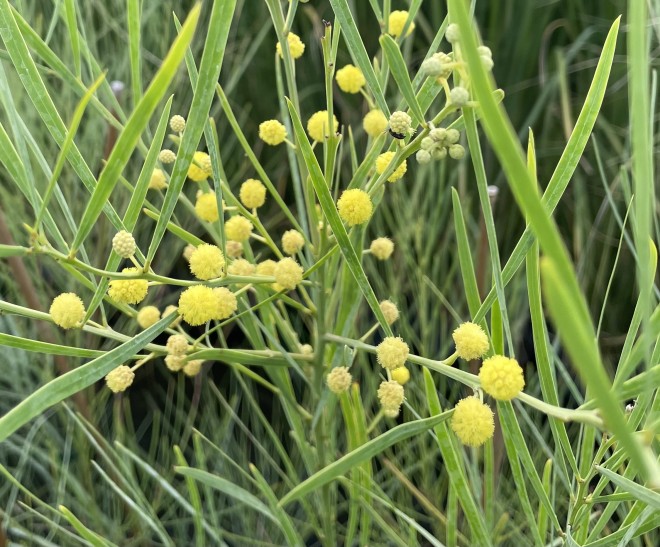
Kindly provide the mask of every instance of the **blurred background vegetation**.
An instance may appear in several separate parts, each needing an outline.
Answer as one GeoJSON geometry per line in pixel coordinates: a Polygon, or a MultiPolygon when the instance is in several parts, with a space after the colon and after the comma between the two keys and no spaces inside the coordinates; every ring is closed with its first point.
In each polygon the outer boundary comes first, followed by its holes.
{"type": "MultiPolygon", "coordinates": [[[[121,501],[96,490],[98,476],[92,466],[103,464],[110,475],[123,475],[125,455],[103,439],[118,439],[167,478],[174,460],[171,445],[180,445],[188,458],[206,458],[208,469],[222,469],[240,483],[241,468],[254,461],[260,469],[269,468],[271,455],[256,440],[268,435],[248,398],[256,397],[286,446],[286,422],[257,385],[217,363],[194,383],[174,380],[159,362],[140,372],[127,400],[109,398],[105,390],[89,389],[85,422],[62,405],[3,445],[0,462],[42,500],[95,511],[96,529],[112,536],[112,528],[139,530],[143,524],[123,520],[121,501]],[[191,425],[225,451],[213,452],[198,435],[191,441],[191,425]]],[[[534,130],[540,185],[544,188],[562,151],[588,89],[607,30],[627,3],[613,0],[478,0],[474,11],[485,42],[493,51],[495,80],[506,93],[504,104],[523,143],[534,130]]],[[[404,319],[399,326],[401,335],[413,343],[416,353],[435,358],[447,353],[456,318],[469,319],[457,259],[449,188],[457,186],[465,210],[480,284],[486,293],[491,285],[488,252],[473,176],[467,162],[440,162],[422,172],[412,160],[404,183],[394,186],[369,228],[371,236],[391,236],[397,247],[392,262],[364,262],[377,295],[397,301],[404,319]]],[[[570,248],[594,318],[600,316],[621,237],[621,227],[629,202],[628,108],[624,19],[609,86],[593,137],[555,216],[570,248]]],[[[275,33],[264,1],[239,0],[220,81],[243,128],[282,194],[289,195],[289,169],[277,150],[267,149],[255,138],[260,121],[281,116],[275,88],[275,33]]],[[[82,80],[87,86],[105,69],[108,79],[127,83],[116,100],[107,84],[99,92],[99,100],[123,120],[132,107],[125,1],[117,0],[78,2],[79,28],[90,50],[82,66],[82,80]]],[[[328,1],[313,0],[301,5],[293,28],[307,46],[296,73],[303,118],[325,106],[320,39],[323,19],[333,20],[328,1]]],[[[16,130],[5,114],[10,96],[34,142],[27,141],[36,185],[47,185],[39,161],[54,165],[58,150],[23,90],[21,82],[0,43],[1,122],[11,134],[16,130]]],[[[601,343],[607,365],[616,362],[634,307],[634,260],[624,239],[603,318],[601,343]]],[[[0,358],[0,415],[56,373],[51,358],[3,348],[0,358]]],[[[176,33],[172,12],[183,20],[193,1],[143,2],[142,38],[143,84],[149,82],[176,33]]],[[[62,1],[14,0],[15,8],[69,68],[74,66],[62,1]]],[[[66,544],[67,535],[43,508],[17,505],[18,490],[8,481],[0,481],[0,524],[48,535],[55,545],[66,544]]],[[[494,213],[503,264],[525,227],[494,155],[484,149],[489,184],[499,187],[494,213]]],[[[411,73],[416,71],[447,11],[443,1],[426,1],[416,19],[415,39],[404,42],[411,73]]],[[[90,107],[75,140],[91,168],[100,171],[111,135],[107,121],[90,107]]],[[[254,174],[217,104],[211,110],[218,126],[222,159],[232,188],[254,174]]],[[[41,258],[23,261],[42,309],[71,282],[53,263],[41,258]]],[[[521,362],[533,353],[528,342],[528,315],[523,271],[507,287],[509,313],[521,362]]],[[[0,166],[0,211],[16,243],[27,241],[22,225],[34,217],[0,166]]],[[[361,120],[368,108],[362,97],[335,94],[335,112],[345,132],[349,125],[364,150],[361,120]]],[[[43,77],[65,122],[70,119],[81,93],[42,64],[43,77]]],[[[401,465],[421,488],[439,479],[433,464],[425,467],[424,448],[429,439],[414,440],[401,465]]],[[[153,515],[185,531],[190,525],[151,479],[136,479],[136,488],[154,489],[153,515]]],[[[381,29],[366,0],[354,0],[352,7],[369,55],[376,55],[381,29]]],[[[6,262],[0,262],[0,298],[26,305],[29,294],[6,262]]],[[[182,242],[167,239],[171,255],[161,253],[154,267],[164,275],[185,275],[186,264],[181,259],[182,242]]],[[[174,95],[173,112],[186,115],[193,93],[185,70],[181,70],[171,90],[174,95]]],[[[216,499],[219,524],[235,518],[237,537],[252,532],[250,517],[216,499]]],[[[59,181],[74,212],[86,192],[68,165],[59,181]]],[[[101,221],[88,243],[101,260],[109,251],[112,229],[101,221]]],[[[0,331],[38,337],[39,327],[15,318],[0,316],[0,331]]],[[[81,333],[51,333],[73,345],[97,349],[98,340],[81,333]]],[[[288,229],[280,214],[265,212],[264,223],[278,234],[288,229]]],[[[138,244],[147,242],[153,222],[143,218],[136,233],[138,244]]],[[[199,232],[193,217],[184,209],[176,209],[182,227],[199,232]]],[[[130,193],[123,187],[112,199],[120,212],[127,205],[130,193]]],[[[143,161],[137,156],[123,175],[134,181],[143,161]]],[[[366,311],[356,318],[364,332],[373,321],[366,311]]],[[[192,46],[197,60],[204,40],[200,31],[192,46]]],[[[338,66],[351,62],[347,50],[339,48],[338,66]]],[[[122,318],[115,327],[129,332],[136,327],[122,318]]],[[[516,529],[506,531],[512,543],[525,537],[516,529]]],[[[572,380],[565,374],[565,398],[570,401],[572,380]]],[[[240,332],[227,332],[231,344],[241,344],[240,332]]],[[[383,491],[401,488],[384,476],[383,491]]],[[[548,457],[540,437],[539,463],[548,457]]],[[[404,9],[407,2],[392,0],[392,9],[404,9]]],[[[394,87],[387,91],[393,105],[398,101],[394,87]]],[[[162,293],[162,308],[175,298],[162,293]]],[[[146,545],[136,531],[134,545],[146,545]]],[[[538,431],[547,433],[547,424],[538,423],[538,431]]],[[[430,519],[420,507],[419,520],[430,519]]],[[[188,197],[194,198],[194,188],[187,186],[188,197]]],[[[412,405],[418,395],[411,389],[412,405]]]]}

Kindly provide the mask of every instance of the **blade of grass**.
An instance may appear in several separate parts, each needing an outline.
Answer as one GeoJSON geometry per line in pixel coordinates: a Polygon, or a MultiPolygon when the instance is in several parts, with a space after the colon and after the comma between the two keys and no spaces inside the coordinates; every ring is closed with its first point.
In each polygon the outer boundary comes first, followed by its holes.
{"type": "Polygon", "coordinates": [[[397,43],[387,34],[382,34],[379,40],[393,76],[397,84],[413,115],[413,127],[420,125],[426,126],[424,119],[424,114],[419,104],[409,76],[407,67],[397,43]]]}
{"type": "Polygon", "coordinates": [[[150,265],[161,242],[187,176],[187,172],[207,121],[209,112],[222,66],[226,44],[237,0],[227,0],[220,3],[214,3],[209,20],[208,32],[205,42],[196,85],[183,136],[172,171],[169,185],[147,254],[145,268],[150,265]]]}
{"type": "Polygon", "coordinates": [[[77,232],[71,247],[71,256],[75,255],[78,248],[91,231],[101,213],[103,207],[108,200],[125,166],[128,162],[141,135],[158,104],[164,96],[183,59],[188,46],[192,40],[200,14],[201,6],[197,4],[190,12],[183,26],[182,31],[175,40],[162,64],[145,93],[131,115],[117,141],[100,176],[97,184],[84,212],[77,232]]]}
{"type": "MultiPolygon", "coordinates": [[[[646,457],[627,426],[623,413],[610,390],[611,385],[603,366],[595,340],[595,333],[584,296],[581,291],[569,257],[558,231],[538,193],[538,188],[527,169],[519,142],[508,118],[492,97],[493,86],[481,62],[477,48],[477,39],[465,6],[461,0],[449,0],[450,13],[459,26],[461,34],[461,45],[471,74],[474,92],[483,112],[482,122],[491,143],[503,167],[517,202],[527,217],[542,249],[548,257],[546,270],[551,277],[549,289],[561,290],[562,306],[558,303],[553,290],[548,291],[551,309],[561,334],[566,335],[567,347],[582,378],[598,401],[600,410],[610,429],[617,437],[634,463],[645,476],[660,484],[660,469],[655,461],[646,457]]],[[[619,28],[617,19],[612,30],[619,28]]]]}
{"type": "Polygon", "coordinates": [[[54,379],[37,390],[0,418],[0,442],[47,409],[101,379],[116,367],[132,357],[168,327],[170,323],[176,319],[177,314],[170,314],[125,343],[95,359],[54,379]]]}
{"type": "Polygon", "coordinates": [[[341,476],[354,467],[374,457],[391,446],[404,440],[424,432],[448,419],[454,411],[448,411],[439,415],[402,424],[391,429],[345,455],[333,463],[319,471],[296,486],[280,500],[278,506],[284,506],[293,501],[312,492],[323,485],[341,476]]]}
{"type": "Polygon", "coordinates": [[[369,89],[373,95],[378,108],[389,118],[390,112],[382,90],[361,37],[358,31],[358,27],[351,13],[347,0],[330,0],[333,12],[340,23],[349,50],[353,58],[364,75],[369,89]]]}

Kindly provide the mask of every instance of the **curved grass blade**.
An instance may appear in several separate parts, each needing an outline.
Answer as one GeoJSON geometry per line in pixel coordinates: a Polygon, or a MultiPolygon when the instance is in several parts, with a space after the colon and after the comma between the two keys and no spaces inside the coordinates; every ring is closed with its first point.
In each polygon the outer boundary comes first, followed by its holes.
{"type": "Polygon", "coordinates": [[[339,21],[348,47],[351,55],[364,75],[370,90],[374,96],[378,108],[389,118],[390,114],[388,106],[363,42],[361,38],[356,24],[351,13],[347,0],[329,0],[336,17],[339,21]]]}
{"type": "MultiPolygon", "coordinates": [[[[171,174],[170,182],[146,257],[146,268],[150,265],[164,235],[186,178],[187,172],[207,121],[210,107],[215,93],[215,89],[220,73],[226,44],[237,0],[226,0],[222,2],[214,2],[209,21],[208,32],[205,42],[196,85],[185,129],[171,174]]],[[[181,53],[186,53],[187,47],[181,53]]]]}
{"type": "Polygon", "coordinates": [[[392,336],[391,328],[384,317],[378,301],[362,267],[359,259],[337,210],[328,186],[306,135],[299,117],[292,103],[287,100],[289,111],[291,116],[296,139],[299,145],[322,210],[332,229],[342,253],[350,270],[368,303],[387,335],[392,336]]]}
{"type": "Polygon", "coordinates": [[[407,67],[398,45],[389,34],[382,34],[379,40],[393,76],[404,98],[412,112],[414,126],[421,124],[425,126],[424,118],[424,114],[418,101],[410,79],[407,67]]]}
{"type": "Polygon", "coordinates": [[[646,476],[653,477],[660,482],[660,469],[655,461],[646,458],[627,425],[621,408],[617,405],[595,341],[595,334],[585,299],[579,286],[575,272],[556,225],[550,216],[547,205],[540,198],[537,185],[528,171],[520,144],[508,118],[492,97],[493,85],[481,62],[477,48],[478,42],[465,5],[461,0],[449,0],[451,16],[459,26],[462,38],[461,46],[472,77],[473,90],[483,112],[482,122],[491,143],[502,165],[514,195],[521,209],[529,220],[531,227],[548,259],[545,270],[549,277],[547,293],[551,309],[561,334],[566,338],[568,350],[579,373],[598,401],[600,410],[610,429],[617,437],[634,464],[646,476]],[[557,298],[555,292],[559,288],[562,297],[557,298]]]}
{"type": "Polygon", "coordinates": [[[636,483],[602,466],[596,465],[595,467],[597,471],[609,479],[620,488],[633,496],[638,500],[647,505],[653,507],[657,510],[660,510],[660,494],[650,489],[636,483]]]}
{"type": "MultiPolygon", "coordinates": [[[[603,101],[614,57],[620,20],[618,18],[613,24],[604,43],[600,58],[588,93],[575,125],[564,150],[543,195],[542,202],[549,213],[553,212],[566,189],[573,175],[586,146],[594,126],[603,101]]],[[[533,242],[534,236],[531,228],[527,227],[502,271],[502,277],[505,285],[509,283],[524,261],[525,257],[533,242]]],[[[475,318],[476,322],[484,317],[496,298],[496,291],[494,287],[485,298],[475,318]]]]}
{"type": "Polygon", "coordinates": [[[448,419],[454,411],[452,410],[429,418],[417,420],[399,425],[366,443],[313,475],[295,487],[279,501],[279,506],[284,506],[341,476],[354,467],[372,458],[391,446],[406,439],[422,433],[434,427],[448,419]]]}
{"type": "Polygon", "coordinates": [[[202,470],[188,467],[178,466],[174,467],[175,472],[187,477],[192,478],[202,483],[231,497],[237,501],[251,508],[265,516],[275,523],[279,522],[268,507],[254,495],[232,482],[202,470]]]}
{"type": "Polygon", "coordinates": [[[175,75],[195,32],[201,9],[200,4],[196,4],[189,14],[178,36],[174,42],[161,66],[121,132],[104,168],[79,224],[79,229],[72,244],[71,255],[75,254],[78,248],[91,231],[101,213],[134,149],[138,142],[141,134],[165,93],[175,75]]]}
{"type": "Polygon", "coordinates": [[[164,330],[176,319],[177,314],[173,313],[158,322],[123,344],[99,357],[54,379],[37,390],[0,418],[0,442],[47,409],[101,379],[116,367],[132,357],[164,330]]]}
{"type": "Polygon", "coordinates": [[[8,334],[0,333],[0,346],[12,347],[28,351],[48,354],[53,355],[63,355],[81,357],[96,357],[104,354],[106,352],[95,350],[90,350],[82,348],[71,347],[28,339],[8,334]]]}

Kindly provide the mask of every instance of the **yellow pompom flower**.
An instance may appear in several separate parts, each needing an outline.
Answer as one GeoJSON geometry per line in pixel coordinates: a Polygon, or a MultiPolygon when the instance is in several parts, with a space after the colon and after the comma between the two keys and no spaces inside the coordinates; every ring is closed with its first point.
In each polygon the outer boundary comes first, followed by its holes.
{"type": "Polygon", "coordinates": [[[452,336],[456,345],[456,351],[458,356],[466,360],[471,360],[476,359],[486,354],[489,348],[489,343],[487,335],[479,325],[471,322],[465,322],[455,329],[452,336]]]}
{"type": "Polygon", "coordinates": [[[219,218],[219,212],[215,193],[209,192],[204,193],[200,192],[197,196],[195,206],[195,214],[202,220],[208,222],[216,222],[219,218]]]}
{"type": "Polygon", "coordinates": [[[249,239],[253,229],[253,224],[245,217],[238,215],[232,217],[225,222],[225,234],[228,239],[241,242],[249,239]]]}
{"type": "MultiPolygon", "coordinates": [[[[173,305],[168,305],[163,312],[161,316],[162,317],[166,317],[170,315],[175,312],[179,313],[178,312],[178,310],[177,306],[173,305]]],[[[170,325],[172,328],[177,326],[180,325],[181,321],[181,317],[179,315],[170,325]]]]}
{"type": "Polygon", "coordinates": [[[337,207],[340,217],[350,226],[362,224],[368,221],[372,214],[373,210],[371,199],[367,193],[360,189],[350,189],[343,192],[337,203],[337,207]]]}
{"type": "Polygon", "coordinates": [[[405,385],[410,379],[410,374],[409,370],[405,367],[399,367],[391,371],[391,378],[395,381],[401,385],[405,385]]]}
{"type": "Polygon", "coordinates": [[[371,242],[370,247],[370,252],[379,260],[385,260],[389,259],[393,252],[394,248],[394,244],[389,238],[385,237],[381,237],[376,239],[371,242]]]}
{"type": "Polygon", "coordinates": [[[286,254],[290,255],[294,255],[302,250],[305,244],[304,236],[296,230],[292,229],[287,231],[283,234],[281,242],[282,244],[282,248],[286,254]]]}
{"type": "Polygon", "coordinates": [[[54,323],[64,329],[70,329],[79,325],[85,314],[85,308],[83,303],[79,296],[74,293],[63,293],[55,297],[50,307],[49,312],[54,323]]]}
{"type": "Polygon", "coordinates": [[[350,388],[352,381],[352,376],[347,367],[334,367],[326,377],[326,383],[328,387],[333,393],[338,394],[345,392],[350,388]]]}
{"type": "Polygon", "coordinates": [[[202,182],[212,175],[211,161],[209,155],[200,151],[194,153],[192,162],[189,167],[187,177],[196,182],[202,182]]]}
{"type": "Polygon", "coordinates": [[[259,126],[259,138],[269,145],[274,146],[281,144],[287,138],[287,131],[285,126],[275,119],[262,122],[259,126]]]}
{"type": "Polygon", "coordinates": [[[277,264],[274,260],[268,259],[256,265],[256,274],[262,276],[274,276],[275,268],[277,264]]]}
{"type": "Polygon", "coordinates": [[[243,251],[243,246],[241,242],[229,240],[226,243],[226,253],[229,258],[237,258],[241,256],[243,251]]]}
{"type": "Polygon", "coordinates": [[[249,276],[254,274],[256,270],[256,266],[245,259],[234,259],[228,267],[228,272],[230,275],[243,276],[249,276]]]}
{"type": "Polygon", "coordinates": [[[404,390],[403,386],[394,380],[384,381],[380,384],[377,394],[384,412],[391,417],[395,417],[398,413],[401,406],[404,400],[404,390]]]}
{"type": "Polygon", "coordinates": [[[353,65],[351,63],[336,71],[336,80],[339,87],[343,92],[354,94],[359,93],[362,87],[366,84],[366,80],[361,70],[353,65]]]}
{"type": "Polygon", "coordinates": [[[199,279],[204,280],[213,279],[219,277],[223,274],[225,263],[225,259],[223,253],[217,246],[209,244],[200,244],[193,252],[190,257],[190,269],[192,274],[199,279]]]}
{"type": "MultiPolygon", "coordinates": [[[[396,10],[391,12],[388,21],[388,30],[391,35],[395,37],[399,37],[403,33],[403,28],[409,16],[408,11],[400,10],[396,10]]],[[[407,31],[406,36],[410,35],[413,30],[414,30],[415,26],[414,22],[411,21],[408,27],[407,31]]]]}
{"type": "MultiPolygon", "coordinates": [[[[390,151],[380,154],[376,160],[376,172],[381,175],[389,166],[395,156],[395,152],[390,151]]],[[[395,182],[403,177],[407,170],[407,162],[405,158],[389,177],[387,180],[390,182],[395,182]]]]}
{"type": "MultiPolygon", "coordinates": [[[[291,56],[294,60],[300,58],[303,54],[305,49],[305,45],[300,38],[300,37],[292,32],[289,32],[287,36],[287,40],[291,56]]],[[[276,44],[276,50],[279,56],[283,58],[282,48],[279,40],[276,44]]]]}
{"type": "Polygon", "coordinates": [[[377,137],[388,129],[388,120],[382,111],[378,109],[373,109],[366,114],[363,120],[363,127],[368,136],[373,138],[377,137]]]}
{"type": "Polygon", "coordinates": [[[266,188],[262,182],[256,179],[247,179],[241,186],[239,194],[240,199],[244,206],[249,209],[252,209],[260,207],[265,203],[266,195],[266,188]]]}
{"type": "Polygon", "coordinates": [[[194,359],[196,360],[191,360],[184,364],[183,369],[182,369],[185,375],[189,377],[193,377],[197,375],[201,370],[204,360],[198,359],[194,359]]]}
{"type": "Polygon", "coordinates": [[[161,169],[155,168],[152,173],[148,187],[148,189],[152,189],[159,190],[167,188],[167,182],[165,174],[161,169]]]}
{"type": "Polygon", "coordinates": [[[463,444],[469,446],[476,447],[480,446],[493,436],[494,432],[494,416],[492,411],[489,406],[485,404],[476,397],[470,396],[459,401],[456,405],[452,416],[450,425],[452,429],[463,444]]]}
{"type": "Polygon", "coordinates": [[[398,307],[394,303],[389,300],[384,300],[379,303],[380,310],[383,314],[388,325],[392,325],[399,318],[399,314],[398,307]]]}
{"type": "Polygon", "coordinates": [[[218,315],[218,300],[215,296],[212,288],[202,285],[196,285],[188,288],[181,293],[178,304],[178,310],[184,321],[192,326],[198,326],[204,324],[213,319],[218,315]]]}
{"type": "Polygon", "coordinates": [[[121,365],[114,369],[106,375],[105,380],[107,386],[113,393],[117,393],[125,391],[133,383],[135,376],[134,372],[126,365],[121,365]]]}
{"type": "Polygon", "coordinates": [[[236,310],[238,306],[236,297],[230,290],[224,287],[213,288],[213,294],[216,300],[217,310],[216,315],[213,319],[220,320],[225,319],[231,316],[236,310]]]}
{"type": "Polygon", "coordinates": [[[276,263],[272,274],[275,278],[276,283],[283,288],[290,290],[294,289],[302,282],[303,276],[303,268],[292,258],[287,257],[282,259],[276,263]]]}
{"type": "MultiPolygon", "coordinates": [[[[114,300],[121,303],[134,304],[138,304],[147,296],[148,288],[148,283],[146,279],[129,279],[125,280],[119,279],[112,279],[109,284],[108,295],[114,300]]],[[[141,273],[139,269],[135,267],[122,269],[122,273],[141,273]]]]}
{"type": "Polygon", "coordinates": [[[161,317],[159,309],[155,306],[144,306],[139,310],[137,314],[136,319],[139,325],[143,329],[147,329],[158,321],[161,317]]]}
{"type": "Polygon", "coordinates": [[[376,350],[377,362],[383,367],[391,371],[400,367],[403,367],[409,355],[409,347],[405,341],[399,337],[385,337],[381,343],[377,346],[376,350]]]}
{"type": "MultiPolygon", "coordinates": [[[[324,110],[315,113],[310,117],[307,123],[307,131],[310,137],[315,141],[321,142],[330,136],[330,131],[328,125],[328,112],[324,110]]],[[[332,133],[336,132],[338,130],[339,122],[333,114],[333,124],[332,133]]]]}
{"type": "Polygon", "coordinates": [[[188,343],[186,337],[180,334],[176,334],[169,337],[166,342],[166,346],[168,354],[172,355],[181,356],[186,354],[188,350],[188,343]]]}
{"type": "Polygon", "coordinates": [[[178,355],[170,354],[165,357],[164,361],[168,369],[172,372],[177,372],[181,370],[185,365],[185,359],[186,359],[185,355],[178,355]]]}
{"type": "Polygon", "coordinates": [[[523,371],[517,360],[500,355],[496,355],[484,360],[479,372],[479,376],[483,390],[497,400],[508,401],[516,397],[522,390],[525,384],[523,371]]]}

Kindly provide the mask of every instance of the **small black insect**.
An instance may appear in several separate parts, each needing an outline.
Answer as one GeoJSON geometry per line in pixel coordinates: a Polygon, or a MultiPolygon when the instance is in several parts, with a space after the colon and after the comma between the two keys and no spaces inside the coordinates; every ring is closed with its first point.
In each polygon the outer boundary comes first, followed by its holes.
{"type": "Polygon", "coordinates": [[[394,132],[390,127],[389,131],[390,135],[395,138],[401,140],[405,138],[405,135],[403,134],[394,132]]]}

